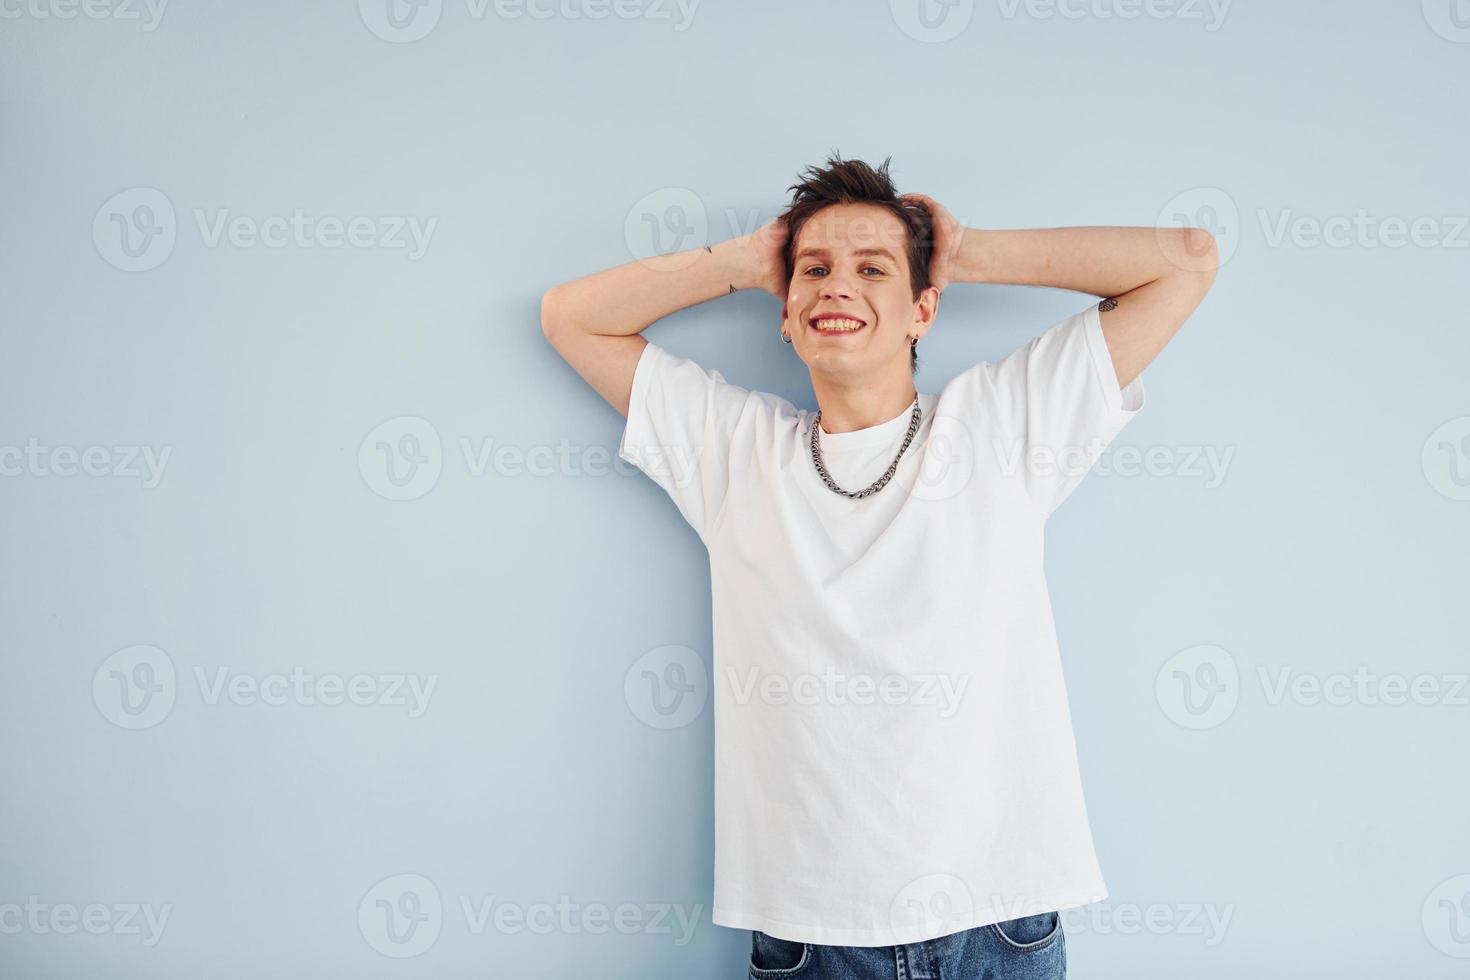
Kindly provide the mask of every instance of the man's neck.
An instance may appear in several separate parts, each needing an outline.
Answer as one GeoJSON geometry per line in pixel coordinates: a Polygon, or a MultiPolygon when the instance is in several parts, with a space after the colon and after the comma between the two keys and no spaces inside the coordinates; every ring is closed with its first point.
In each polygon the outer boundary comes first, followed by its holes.
{"type": "Polygon", "coordinates": [[[893,380],[883,379],[873,383],[844,384],[840,382],[813,376],[812,384],[821,413],[821,431],[827,434],[836,434],[868,428],[889,421],[903,413],[914,403],[917,393],[912,377],[901,376],[893,380]]]}

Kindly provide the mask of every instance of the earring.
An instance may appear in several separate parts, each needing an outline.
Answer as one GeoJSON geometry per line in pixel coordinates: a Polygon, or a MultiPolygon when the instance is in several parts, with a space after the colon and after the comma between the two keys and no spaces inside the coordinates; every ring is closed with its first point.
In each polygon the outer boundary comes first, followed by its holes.
{"type": "Polygon", "coordinates": [[[782,336],[783,342],[790,344],[793,342],[790,336],[783,331],[782,336]]]}

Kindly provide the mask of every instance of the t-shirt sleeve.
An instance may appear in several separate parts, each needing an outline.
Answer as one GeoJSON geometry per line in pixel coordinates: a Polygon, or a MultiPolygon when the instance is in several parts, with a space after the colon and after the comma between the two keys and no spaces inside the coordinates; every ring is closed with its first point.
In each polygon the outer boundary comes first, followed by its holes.
{"type": "Polygon", "coordinates": [[[731,449],[739,423],[746,413],[750,390],[728,383],[718,371],[707,370],[689,359],[674,355],[649,341],[636,365],[627,418],[617,455],[636,466],[667,492],[689,524],[708,545],[707,535],[724,502],[729,483],[731,449]]]}
{"type": "Polygon", "coordinates": [[[1049,327],[1046,331],[996,362],[982,365],[989,377],[1006,456],[1018,465],[1026,491],[1045,517],[1049,517],[1071,493],[1125,424],[1145,406],[1145,393],[1142,373],[1121,390],[1103,333],[1096,303],[1049,327]]]}

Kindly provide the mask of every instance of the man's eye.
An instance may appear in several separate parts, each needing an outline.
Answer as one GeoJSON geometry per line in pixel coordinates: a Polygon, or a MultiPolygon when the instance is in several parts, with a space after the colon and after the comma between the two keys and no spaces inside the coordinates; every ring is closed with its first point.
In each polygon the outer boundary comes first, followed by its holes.
{"type": "Polygon", "coordinates": [[[814,266],[807,270],[807,274],[812,274],[820,269],[825,269],[825,267],[818,266],[814,266]]]}
{"type": "Polygon", "coordinates": [[[870,265],[870,266],[865,267],[863,271],[866,271],[870,269],[882,274],[883,270],[878,267],[870,265]]]}

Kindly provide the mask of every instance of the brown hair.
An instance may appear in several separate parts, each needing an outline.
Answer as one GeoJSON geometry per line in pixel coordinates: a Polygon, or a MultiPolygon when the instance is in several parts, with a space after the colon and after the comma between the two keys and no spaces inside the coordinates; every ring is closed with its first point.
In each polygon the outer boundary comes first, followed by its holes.
{"type": "MultiPolygon", "coordinates": [[[[862,160],[843,160],[835,150],[825,168],[807,167],[797,184],[791,185],[792,202],[782,216],[786,222],[788,233],[783,250],[784,265],[788,283],[794,273],[794,254],[798,234],[805,223],[820,210],[831,205],[861,203],[885,208],[902,222],[906,232],[906,252],[913,298],[917,300],[922,291],[930,286],[929,269],[932,250],[932,220],[926,209],[914,203],[900,200],[888,171],[890,156],[876,170],[862,160]]],[[[917,344],[911,344],[911,372],[917,370],[917,344]]]]}

